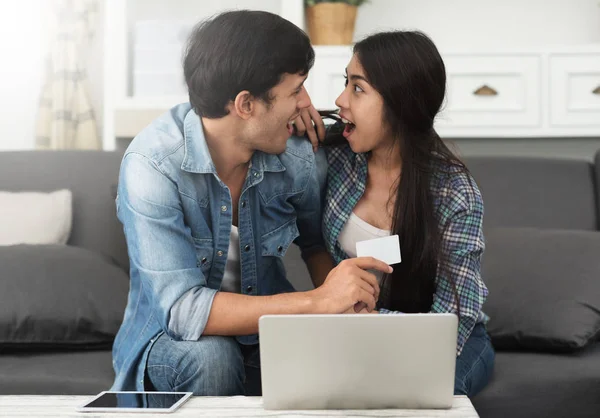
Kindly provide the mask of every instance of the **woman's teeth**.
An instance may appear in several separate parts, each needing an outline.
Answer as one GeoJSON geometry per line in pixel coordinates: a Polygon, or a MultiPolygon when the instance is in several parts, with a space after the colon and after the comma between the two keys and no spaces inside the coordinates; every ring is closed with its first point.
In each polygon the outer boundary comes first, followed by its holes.
{"type": "Polygon", "coordinates": [[[349,130],[352,130],[356,127],[354,123],[344,118],[342,118],[342,122],[347,125],[349,130]]]}

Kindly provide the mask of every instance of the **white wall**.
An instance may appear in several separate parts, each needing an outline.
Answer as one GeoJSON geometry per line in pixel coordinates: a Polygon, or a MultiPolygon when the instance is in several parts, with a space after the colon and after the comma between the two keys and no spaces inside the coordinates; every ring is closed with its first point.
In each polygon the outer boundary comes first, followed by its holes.
{"type": "Polygon", "coordinates": [[[41,85],[41,77],[43,61],[41,52],[43,45],[41,33],[42,29],[41,8],[43,0],[23,0],[16,2],[2,2],[0,16],[0,52],[2,59],[0,66],[0,148],[5,150],[29,148],[33,145],[35,122],[34,112],[37,106],[38,95],[41,85]]]}
{"type": "MultiPolygon", "coordinates": [[[[48,0],[20,0],[16,1],[0,0],[0,150],[21,150],[34,148],[36,118],[39,98],[43,80],[45,63],[44,56],[48,48],[46,34],[48,0]]],[[[95,38],[89,50],[90,97],[96,112],[101,111],[102,85],[102,36],[100,32],[95,38]]],[[[102,26],[101,13],[98,25],[102,26]]]]}
{"type": "MultiPolygon", "coordinates": [[[[117,0],[127,2],[128,47],[132,52],[135,44],[135,25],[137,21],[159,20],[166,20],[181,21],[191,25],[224,11],[240,9],[262,10],[277,14],[281,14],[281,0],[225,0],[213,1],[201,0],[201,6],[199,0],[117,0]]],[[[134,94],[133,81],[133,54],[130,54],[128,64],[130,70],[127,79],[129,96],[134,94]]]]}
{"type": "Polygon", "coordinates": [[[569,44],[600,42],[600,0],[417,0],[371,0],[359,8],[355,32],[355,41],[374,31],[390,29],[418,29],[428,34],[440,48],[474,48],[485,49],[536,46],[540,45],[569,44]]]}
{"type": "Polygon", "coordinates": [[[208,0],[122,0],[127,1],[128,7],[131,13],[128,17],[130,24],[136,20],[153,19],[179,19],[197,21],[225,10],[234,9],[259,9],[279,14],[281,9],[281,0],[218,0],[214,1],[208,0]]]}

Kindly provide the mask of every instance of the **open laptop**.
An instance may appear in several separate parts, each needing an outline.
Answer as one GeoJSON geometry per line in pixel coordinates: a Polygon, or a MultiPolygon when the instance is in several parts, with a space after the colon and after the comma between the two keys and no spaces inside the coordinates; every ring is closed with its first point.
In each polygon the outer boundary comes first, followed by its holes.
{"type": "Polygon", "coordinates": [[[260,318],[259,327],[263,405],[265,409],[301,410],[306,409],[443,409],[452,407],[453,398],[458,320],[454,314],[429,314],[383,315],[362,314],[358,315],[268,315],[260,318]]]}

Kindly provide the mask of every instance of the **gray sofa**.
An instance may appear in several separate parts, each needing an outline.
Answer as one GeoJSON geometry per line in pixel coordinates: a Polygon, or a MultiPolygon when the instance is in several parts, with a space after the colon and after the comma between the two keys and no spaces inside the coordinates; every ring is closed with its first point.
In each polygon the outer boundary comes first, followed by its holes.
{"type": "MultiPolygon", "coordinates": [[[[125,271],[128,271],[128,257],[121,225],[116,218],[114,201],[121,156],[115,153],[93,152],[37,152],[0,152],[0,191],[50,191],[66,188],[73,191],[73,211],[72,232],[68,244],[102,255],[125,271]]],[[[110,387],[114,377],[111,365],[110,343],[73,346],[57,344],[53,345],[43,340],[29,345],[22,342],[33,338],[26,334],[16,342],[6,340],[7,333],[0,329],[0,335],[4,336],[0,341],[0,394],[93,394],[110,387]]],[[[8,270],[5,264],[0,270],[3,282],[9,279],[8,274],[22,273],[8,270]]],[[[123,298],[121,294],[114,302],[122,310],[123,298]]],[[[3,298],[12,299],[15,295],[3,294],[3,298]]],[[[0,247],[0,255],[10,249],[0,247]]],[[[84,303],[86,295],[80,295],[79,299],[84,303]]]]}
{"type": "Polygon", "coordinates": [[[600,307],[600,234],[597,230],[600,220],[598,200],[600,158],[596,154],[595,163],[577,160],[563,160],[483,157],[469,159],[467,163],[482,192],[485,207],[484,228],[487,246],[482,265],[482,274],[490,293],[484,309],[491,317],[488,328],[497,351],[494,377],[490,385],[472,400],[481,417],[600,417],[600,345],[598,338],[600,307]],[[583,345],[583,336],[589,337],[586,347],[575,349],[573,342],[583,345]],[[582,326],[584,321],[591,331],[582,326]]]}
{"type": "MultiPolygon", "coordinates": [[[[471,158],[467,162],[483,193],[486,211],[484,219],[487,245],[483,263],[483,276],[491,292],[484,309],[492,318],[488,328],[497,348],[496,367],[492,383],[472,401],[481,417],[528,417],[536,415],[548,417],[600,417],[600,344],[597,331],[600,324],[600,247],[598,191],[598,174],[593,163],[584,161],[492,157],[471,158]]],[[[72,189],[74,196],[74,216],[70,247],[85,249],[86,263],[94,266],[89,273],[79,273],[80,278],[58,276],[57,292],[68,286],[69,306],[83,303],[79,310],[94,305],[96,296],[77,295],[77,286],[70,286],[68,280],[82,280],[86,288],[93,287],[100,304],[73,324],[68,324],[68,331],[47,340],[6,340],[11,334],[1,328],[15,326],[10,312],[0,309],[0,344],[0,394],[94,394],[111,386],[114,377],[111,364],[110,339],[119,324],[115,317],[125,304],[128,262],[122,229],[115,216],[114,201],[120,153],[76,152],[0,152],[0,190],[9,191],[72,189]],[[99,319],[106,310],[112,317],[99,319]],[[59,341],[62,334],[68,341],[59,341]]],[[[21,262],[1,266],[2,281],[10,282],[15,274],[19,274],[19,285],[35,294],[37,287],[27,288],[28,277],[48,264],[21,262]]],[[[310,280],[296,248],[292,247],[285,259],[291,280],[299,290],[310,289],[310,280]]],[[[52,307],[54,295],[46,290],[42,303],[52,307]]],[[[10,249],[0,247],[0,259],[10,249]]],[[[24,248],[17,257],[30,257],[24,248]]],[[[11,294],[3,294],[3,300],[11,300],[11,294]]],[[[18,305],[13,309],[27,310],[26,306],[18,305]]],[[[63,299],[57,298],[55,304],[65,304],[63,299]]],[[[41,315],[37,305],[31,308],[41,315]]],[[[55,321],[65,321],[64,315],[55,321]]]]}

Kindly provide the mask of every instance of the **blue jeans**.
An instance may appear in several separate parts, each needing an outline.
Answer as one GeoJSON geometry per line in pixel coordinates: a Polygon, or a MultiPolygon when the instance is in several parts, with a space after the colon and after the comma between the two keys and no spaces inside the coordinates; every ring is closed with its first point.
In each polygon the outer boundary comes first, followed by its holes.
{"type": "Polygon", "coordinates": [[[240,345],[234,337],[210,336],[205,336],[196,341],[175,341],[163,333],[156,341],[151,349],[147,360],[145,386],[146,390],[191,392],[199,396],[227,396],[244,395],[255,396],[260,395],[260,370],[259,345],[240,345]]]}
{"type": "Polygon", "coordinates": [[[495,354],[491,341],[483,324],[477,324],[463,347],[461,354],[457,358],[455,376],[455,387],[454,391],[455,395],[467,395],[470,399],[478,393],[485,387],[491,378],[494,366],[495,354]]]}
{"type": "MultiPolygon", "coordinates": [[[[227,396],[244,395],[261,396],[259,345],[241,345],[233,337],[206,336],[197,341],[173,341],[164,333],[154,344],[149,354],[146,369],[146,389],[162,391],[186,391],[202,396],[227,396]]],[[[456,361],[455,386],[454,394],[472,397],[486,386],[493,372],[495,353],[484,325],[477,324],[456,361]]]]}

